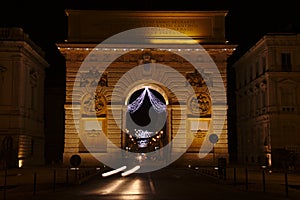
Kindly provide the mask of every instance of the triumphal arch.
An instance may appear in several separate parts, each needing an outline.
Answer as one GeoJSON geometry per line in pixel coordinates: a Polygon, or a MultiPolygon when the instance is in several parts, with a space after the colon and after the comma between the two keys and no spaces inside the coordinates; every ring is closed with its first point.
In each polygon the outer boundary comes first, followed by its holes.
{"type": "Polygon", "coordinates": [[[57,45],[66,60],[65,138],[64,155],[64,163],[68,166],[72,157],[80,158],[80,166],[96,166],[114,160],[112,163],[124,162],[128,154],[133,155],[141,163],[147,160],[152,163],[175,163],[184,165],[195,164],[211,164],[221,157],[228,158],[227,106],[226,99],[227,80],[226,71],[227,58],[231,55],[234,50],[235,46],[227,44],[225,36],[225,23],[226,11],[116,11],[79,10],[66,10],[68,18],[68,37],[66,41],[57,45]]]}

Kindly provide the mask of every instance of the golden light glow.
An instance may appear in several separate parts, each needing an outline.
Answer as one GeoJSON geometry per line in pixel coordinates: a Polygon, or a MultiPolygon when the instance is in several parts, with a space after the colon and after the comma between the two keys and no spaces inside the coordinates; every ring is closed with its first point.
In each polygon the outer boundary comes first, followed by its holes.
{"type": "Polygon", "coordinates": [[[150,43],[155,44],[198,44],[201,42],[197,40],[187,39],[152,39],[151,38],[150,43]]]}
{"type": "Polygon", "coordinates": [[[105,186],[103,190],[105,191],[99,193],[103,194],[110,194],[117,190],[124,182],[126,180],[122,179],[118,179],[120,180],[117,180],[113,182],[112,183],[105,186]]]}
{"type": "Polygon", "coordinates": [[[19,160],[18,163],[18,167],[21,168],[22,168],[24,161],[25,160],[19,160]]]}
{"type": "Polygon", "coordinates": [[[272,166],[271,154],[268,154],[268,165],[271,166],[272,166]]]}
{"type": "Polygon", "coordinates": [[[141,188],[143,188],[142,181],[139,179],[137,179],[133,181],[126,190],[126,191],[123,192],[126,194],[141,194],[143,193],[143,189],[141,188]]]}

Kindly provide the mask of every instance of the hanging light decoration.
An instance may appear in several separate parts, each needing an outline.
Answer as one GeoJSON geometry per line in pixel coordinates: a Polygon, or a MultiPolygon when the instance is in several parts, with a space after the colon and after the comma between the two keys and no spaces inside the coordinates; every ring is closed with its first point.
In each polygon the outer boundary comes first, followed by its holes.
{"type": "Polygon", "coordinates": [[[166,108],[166,105],[162,102],[156,97],[155,96],[147,87],[146,90],[149,97],[151,104],[156,112],[159,113],[165,112],[166,108]]]}
{"type": "Polygon", "coordinates": [[[129,112],[132,113],[136,112],[136,110],[138,110],[141,106],[143,102],[146,92],[146,90],[144,90],[140,96],[130,104],[128,106],[128,108],[127,106],[129,112]]]}
{"type": "Polygon", "coordinates": [[[150,131],[146,130],[145,131],[140,129],[138,130],[135,129],[134,132],[135,130],[135,135],[137,140],[138,146],[139,148],[143,148],[148,146],[149,140],[148,142],[148,138],[152,137],[153,133],[154,132],[148,132],[150,131]]]}
{"type": "MultiPolygon", "coordinates": [[[[144,91],[142,92],[140,96],[127,106],[128,112],[132,114],[136,112],[142,105],[144,101],[146,93],[148,96],[151,104],[153,108],[157,113],[161,113],[166,112],[166,105],[161,101],[152,93],[148,87],[145,87],[144,91]]],[[[131,140],[134,141],[136,140],[137,144],[139,148],[143,148],[147,147],[149,143],[149,139],[156,135],[157,133],[158,132],[153,132],[146,130],[138,129],[134,129],[134,135],[130,135],[131,140]]],[[[129,133],[129,130],[127,130],[127,133],[129,133]]],[[[154,137],[153,140],[154,138],[156,142],[156,140],[154,137]]],[[[159,132],[162,133],[162,132],[163,131],[159,132]]],[[[158,136],[157,139],[159,138],[158,136]]]]}
{"type": "Polygon", "coordinates": [[[135,136],[139,139],[148,138],[152,136],[153,134],[154,133],[147,130],[143,131],[145,130],[137,129],[139,130],[134,129],[135,133],[135,136]]]}
{"type": "Polygon", "coordinates": [[[159,113],[165,112],[166,110],[166,105],[162,102],[150,91],[148,87],[145,87],[144,91],[142,93],[138,98],[128,105],[128,110],[131,114],[137,111],[141,106],[144,100],[146,93],[147,93],[150,100],[151,104],[156,112],[159,113]]]}

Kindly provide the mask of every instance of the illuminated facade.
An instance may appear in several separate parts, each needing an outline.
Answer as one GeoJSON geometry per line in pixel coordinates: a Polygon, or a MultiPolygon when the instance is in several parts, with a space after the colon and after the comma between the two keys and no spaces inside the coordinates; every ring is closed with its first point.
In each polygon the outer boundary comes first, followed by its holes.
{"type": "MultiPolygon", "coordinates": [[[[227,105],[217,104],[226,100],[227,74],[226,76],[227,59],[235,49],[235,45],[226,44],[225,33],[225,23],[226,11],[188,11],[105,11],[67,10],[68,20],[68,38],[65,43],[56,44],[66,60],[66,92],[65,115],[65,129],[64,164],[69,165],[70,159],[74,154],[81,157],[82,166],[95,165],[100,164],[91,154],[106,154],[113,150],[112,146],[139,152],[139,147],[149,146],[145,151],[151,151],[162,147],[171,142],[176,135],[180,138],[173,143],[172,150],[188,149],[177,162],[185,165],[197,163],[211,164],[219,157],[228,158],[227,115],[223,123],[217,123],[223,112],[227,112],[227,105]],[[183,33],[197,41],[205,50],[218,68],[222,81],[216,79],[210,70],[210,60],[199,54],[198,49],[191,49],[188,43],[178,36],[162,31],[151,33],[151,44],[144,48],[138,48],[130,49],[133,45],[125,43],[109,45],[104,49],[98,49],[97,54],[102,57],[101,64],[115,55],[119,55],[102,74],[92,67],[80,72],[80,81],[76,81],[79,69],[86,57],[100,42],[120,32],[141,27],[150,27],[167,28],[183,33]],[[147,95],[153,107],[166,112],[167,119],[162,129],[155,130],[155,137],[150,137],[152,132],[148,130],[130,130],[122,131],[117,125],[118,123],[124,126],[128,125],[127,113],[128,105],[138,105],[139,97],[141,103],[145,100],[147,95]],[[166,87],[152,82],[153,76],[150,71],[160,64],[170,66],[181,74],[192,87],[196,94],[196,98],[189,96],[176,96],[166,87]],[[128,71],[141,64],[149,64],[149,68],[130,78],[134,80],[141,76],[149,77],[129,84],[120,85],[118,82],[128,71]],[[208,141],[211,134],[221,132],[213,149],[208,152],[203,152],[205,157],[199,160],[199,150],[204,141],[208,141]],[[201,74],[185,59],[174,52],[183,52],[202,68],[201,74]],[[90,142],[88,148],[80,139],[79,134],[84,134],[90,142]],[[120,98],[112,101],[113,90],[118,87],[117,94],[120,98]],[[93,84],[97,85],[95,94],[88,90],[93,84]],[[225,90],[223,94],[218,95],[218,90],[224,86],[225,90]],[[212,90],[208,91],[207,85],[214,82],[212,90]],[[158,44],[164,45],[168,48],[155,48],[158,44]],[[211,82],[204,81],[204,76],[209,77],[211,82]],[[74,95],[79,96],[80,100],[74,101],[74,95]],[[212,106],[213,102],[217,102],[213,110],[212,106]],[[99,144],[101,148],[94,146],[92,144],[99,144]],[[117,117],[113,115],[113,111],[117,112],[117,117]],[[177,44],[184,46],[179,49],[177,44]],[[184,108],[180,107],[179,103],[183,104],[184,108]],[[183,129],[178,126],[183,123],[183,129]],[[191,132],[194,137],[189,137],[191,132]]],[[[187,88],[177,86],[174,90],[183,91],[187,88]]],[[[168,77],[168,73],[161,73],[161,77],[168,77]]],[[[139,107],[129,107],[135,112],[139,107]]],[[[176,82],[169,81],[169,85],[176,85],[176,82]]]]}
{"type": "Polygon", "coordinates": [[[0,28],[0,117],[0,131],[1,163],[6,159],[9,167],[36,165],[44,164],[44,101],[44,74],[45,69],[48,65],[44,58],[44,52],[32,42],[26,33],[20,28],[0,28]]]}
{"type": "MultiPolygon", "coordinates": [[[[286,165],[289,153],[294,152],[299,155],[300,149],[300,139],[299,134],[300,126],[299,122],[300,118],[299,112],[300,98],[300,60],[298,55],[300,54],[300,35],[294,34],[267,34],[262,38],[233,65],[236,71],[237,107],[238,156],[239,161],[247,163],[280,166],[286,165]]],[[[291,159],[289,164],[293,164],[291,159]]]]}

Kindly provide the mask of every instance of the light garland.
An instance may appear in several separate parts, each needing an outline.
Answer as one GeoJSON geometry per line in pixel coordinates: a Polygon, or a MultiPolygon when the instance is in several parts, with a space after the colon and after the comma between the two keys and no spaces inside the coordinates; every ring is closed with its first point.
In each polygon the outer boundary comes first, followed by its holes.
{"type": "Polygon", "coordinates": [[[165,112],[166,108],[166,105],[162,102],[156,97],[154,95],[148,88],[146,88],[147,92],[148,95],[150,100],[151,104],[156,112],[159,113],[165,112]]]}
{"type": "MultiPolygon", "coordinates": [[[[139,97],[127,106],[128,112],[132,114],[136,112],[142,105],[145,98],[146,92],[148,96],[151,104],[153,108],[157,113],[161,113],[166,111],[166,105],[161,101],[150,91],[148,87],[145,87],[144,91],[143,91],[139,97]]],[[[134,128],[135,134],[134,132],[134,136],[129,134],[129,136],[133,142],[135,137],[139,148],[143,148],[147,147],[149,143],[149,139],[157,134],[157,132],[152,132],[147,130],[135,129],[134,128]]],[[[129,133],[129,129],[125,132],[129,133]]],[[[154,139],[153,137],[154,141],[156,141],[155,137],[154,139]]],[[[162,134],[162,130],[160,133],[162,134]]],[[[156,137],[159,138],[159,136],[156,137]]]]}
{"type": "Polygon", "coordinates": [[[145,87],[145,89],[139,97],[134,101],[130,104],[129,103],[128,108],[127,106],[129,112],[132,113],[136,112],[141,106],[144,100],[147,91],[147,93],[149,98],[152,106],[157,113],[161,113],[166,111],[166,105],[162,102],[150,91],[148,87],[145,87]]]}
{"type": "MultiPolygon", "coordinates": [[[[162,138],[163,132],[162,130],[158,132],[154,132],[156,133],[147,130],[135,129],[134,130],[134,134],[130,134],[128,129],[126,129],[126,133],[128,134],[131,141],[135,144],[137,144],[138,148],[142,148],[149,147],[147,146],[153,142],[157,142],[162,138]]],[[[156,145],[155,150],[159,148],[156,145]]],[[[126,147],[127,150],[131,148],[126,147]]]]}
{"type": "Polygon", "coordinates": [[[146,90],[144,90],[142,94],[134,101],[132,103],[127,106],[129,107],[127,107],[129,112],[132,113],[136,112],[136,110],[138,110],[141,106],[143,102],[146,92],[146,90]]]}
{"type": "Polygon", "coordinates": [[[135,134],[136,138],[141,139],[145,138],[149,138],[152,137],[154,132],[149,132],[151,131],[145,130],[145,131],[140,129],[138,130],[135,129],[134,132],[135,130],[135,134]]]}

